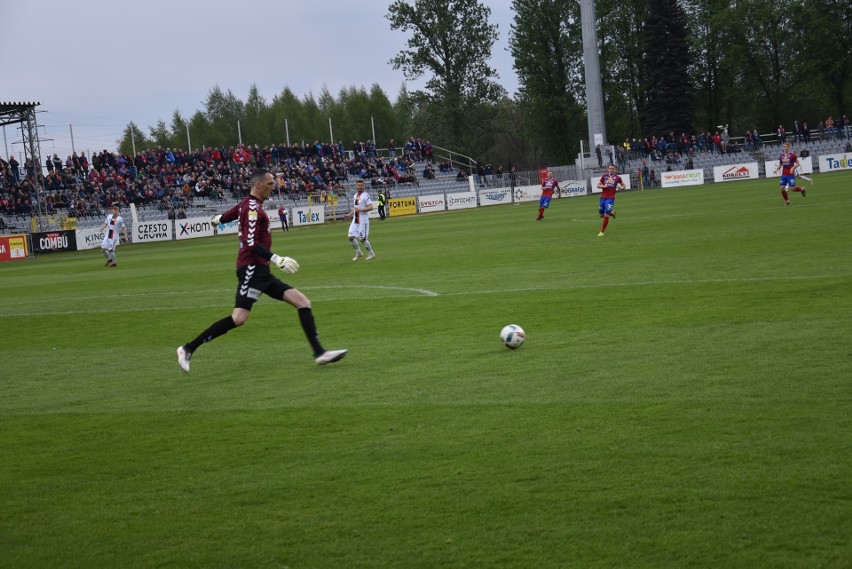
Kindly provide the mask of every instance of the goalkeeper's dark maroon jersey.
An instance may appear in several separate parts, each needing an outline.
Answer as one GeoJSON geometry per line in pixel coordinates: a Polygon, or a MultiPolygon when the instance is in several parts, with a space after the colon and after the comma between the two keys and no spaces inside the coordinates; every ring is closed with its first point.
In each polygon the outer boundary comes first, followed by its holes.
{"type": "Polygon", "coordinates": [[[269,261],[253,253],[254,246],[259,244],[267,250],[271,249],[271,234],[269,228],[269,218],[262,206],[262,202],[252,195],[248,195],[243,200],[223,214],[221,219],[222,223],[238,220],[239,239],[240,243],[236,266],[241,267],[251,265],[258,265],[269,266],[269,261]]]}

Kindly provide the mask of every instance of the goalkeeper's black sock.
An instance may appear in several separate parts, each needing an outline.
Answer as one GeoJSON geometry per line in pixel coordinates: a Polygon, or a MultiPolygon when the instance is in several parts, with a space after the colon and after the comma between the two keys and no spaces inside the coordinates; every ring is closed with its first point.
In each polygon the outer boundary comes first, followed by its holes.
{"type": "Polygon", "coordinates": [[[193,352],[202,344],[210,341],[224,334],[236,327],[231,315],[216,322],[203,332],[193,341],[184,345],[184,349],[189,352],[193,352]]]}
{"type": "Polygon", "coordinates": [[[304,307],[298,309],[299,316],[301,325],[313,350],[315,358],[317,357],[325,352],[325,351],[318,339],[319,336],[312,313],[311,307],[304,307]]]}

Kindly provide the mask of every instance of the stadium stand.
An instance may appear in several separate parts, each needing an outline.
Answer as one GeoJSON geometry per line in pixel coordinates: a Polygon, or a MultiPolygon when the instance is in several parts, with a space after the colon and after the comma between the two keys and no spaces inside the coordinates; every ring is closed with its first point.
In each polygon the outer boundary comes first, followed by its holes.
{"type": "MultiPolygon", "coordinates": [[[[706,180],[713,180],[713,169],[718,166],[754,161],[758,162],[762,175],[765,161],[775,160],[780,155],[782,142],[776,135],[768,135],[757,139],[761,142],[746,145],[743,138],[732,139],[721,152],[720,148],[707,145],[690,144],[685,145],[675,140],[672,145],[668,140],[663,150],[652,145],[652,150],[645,149],[635,150],[635,145],[631,142],[629,151],[624,146],[616,148],[617,161],[622,171],[637,172],[646,164],[655,171],[655,180],[659,183],[661,172],[694,169],[702,169],[706,180]]],[[[812,156],[844,152],[852,139],[844,138],[841,134],[819,138],[819,134],[815,132],[816,136],[809,137],[809,143],[802,140],[793,141],[791,137],[787,137],[794,151],[800,154],[806,149],[812,156]]]]}
{"type": "MultiPolygon", "coordinates": [[[[255,167],[268,167],[279,177],[279,189],[271,200],[292,207],[343,200],[343,212],[356,179],[365,179],[371,189],[385,188],[393,198],[463,191],[469,187],[468,174],[472,173],[476,187],[509,186],[508,174],[487,165],[459,162],[436,155],[430,142],[412,136],[399,151],[378,151],[372,141],[354,143],[348,151],[339,143],[294,144],[265,147],[243,145],[202,149],[191,153],[169,148],[149,149],[132,156],[103,151],[88,157],[83,154],[70,156],[63,162],[55,154],[45,160],[46,168],[38,169],[0,158],[0,232],[31,231],[33,216],[61,219],[73,218],[78,228],[100,225],[111,203],[135,204],[139,220],[176,219],[222,212],[247,194],[250,174],[255,167]],[[33,176],[43,175],[44,193],[37,197],[33,176]]],[[[655,137],[608,147],[603,156],[614,155],[622,172],[638,172],[646,162],[654,171],[656,182],[666,170],[704,169],[705,179],[713,180],[713,167],[753,160],[760,164],[779,155],[781,142],[776,134],[758,135],[756,130],[746,136],[728,140],[726,133],[655,137]]],[[[805,148],[813,155],[843,152],[850,142],[848,129],[821,130],[817,128],[792,144],[799,153],[805,148]]],[[[559,167],[559,179],[587,179],[600,173],[595,156],[587,157],[589,168],[559,167]]],[[[516,173],[518,185],[537,183],[537,171],[516,173]]]]}
{"type": "Polygon", "coordinates": [[[0,227],[20,228],[34,214],[73,217],[80,226],[100,224],[110,203],[135,204],[140,219],[182,218],[213,210],[220,211],[236,202],[247,193],[250,174],[255,167],[268,167],[279,177],[280,190],[272,199],[293,206],[306,204],[311,198],[324,199],[330,195],[342,195],[357,177],[366,179],[371,186],[405,189],[417,188],[417,165],[432,160],[432,147],[429,142],[412,137],[393,156],[380,156],[372,142],[355,143],[349,152],[341,144],[285,145],[269,147],[247,146],[207,148],[192,153],[166,148],[144,151],[132,156],[115,154],[105,150],[90,157],[74,154],[64,164],[55,156],[46,160],[47,174],[43,174],[44,192],[37,196],[34,181],[35,169],[22,176],[14,161],[0,160],[0,227]]]}

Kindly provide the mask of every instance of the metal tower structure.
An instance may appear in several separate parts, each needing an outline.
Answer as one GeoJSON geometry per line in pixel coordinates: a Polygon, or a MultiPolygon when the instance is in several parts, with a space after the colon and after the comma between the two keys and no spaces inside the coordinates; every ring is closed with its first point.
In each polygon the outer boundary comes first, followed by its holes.
{"type": "Polygon", "coordinates": [[[598,44],[596,29],[595,0],[581,0],[580,2],[586,93],[589,149],[593,156],[595,145],[600,144],[602,150],[607,141],[606,132],[598,44]]]}
{"type": "Polygon", "coordinates": [[[40,215],[45,214],[43,199],[44,189],[42,171],[42,165],[36,117],[36,107],[41,104],[37,102],[0,102],[0,126],[15,124],[20,124],[20,129],[24,151],[24,164],[28,158],[32,161],[35,175],[32,181],[35,192],[34,210],[40,215]]]}

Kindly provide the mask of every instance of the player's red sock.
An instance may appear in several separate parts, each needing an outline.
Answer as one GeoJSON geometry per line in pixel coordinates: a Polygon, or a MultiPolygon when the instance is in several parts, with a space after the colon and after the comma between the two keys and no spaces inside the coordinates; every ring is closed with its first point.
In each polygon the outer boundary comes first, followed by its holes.
{"type": "Polygon", "coordinates": [[[537,219],[542,219],[543,217],[544,212],[544,208],[540,206],[537,219]]]}
{"type": "Polygon", "coordinates": [[[610,218],[608,217],[610,216],[604,216],[603,222],[602,225],[601,232],[605,232],[605,230],[608,224],[610,218]]]}
{"type": "Polygon", "coordinates": [[[799,192],[804,192],[804,188],[799,186],[797,186],[793,188],[794,191],[799,192]]]}
{"type": "Polygon", "coordinates": [[[787,190],[783,188],[781,188],[781,193],[785,203],[789,203],[789,199],[787,190]]]}

